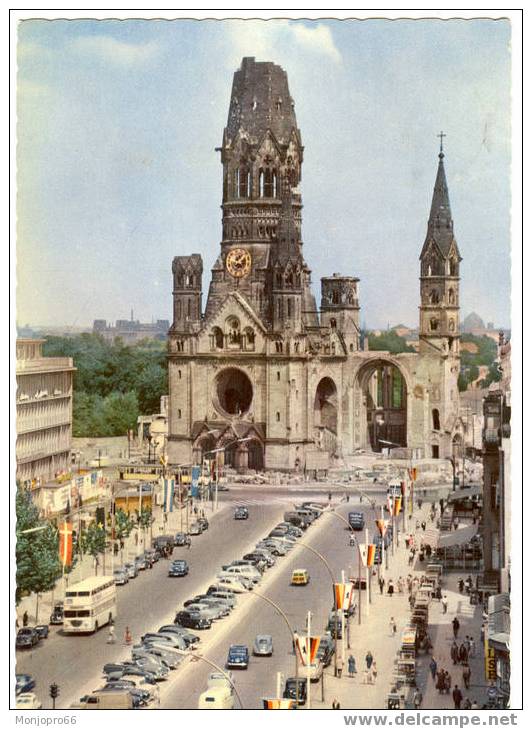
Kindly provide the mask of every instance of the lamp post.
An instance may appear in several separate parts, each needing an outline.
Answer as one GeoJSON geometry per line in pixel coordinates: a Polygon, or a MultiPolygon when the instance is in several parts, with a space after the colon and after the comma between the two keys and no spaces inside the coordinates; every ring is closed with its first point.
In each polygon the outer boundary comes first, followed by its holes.
{"type": "Polygon", "coordinates": [[[332,510],[330,511],[324,511],[325,514],[333,515],[345,523],[352,533],[352,538],[354,541],[357,549],[358,555],[358,624],[361,625],[361,556],[360,552],[358,539],[355,531],[352,526],[347,519],[338,513],[332,510]]]}

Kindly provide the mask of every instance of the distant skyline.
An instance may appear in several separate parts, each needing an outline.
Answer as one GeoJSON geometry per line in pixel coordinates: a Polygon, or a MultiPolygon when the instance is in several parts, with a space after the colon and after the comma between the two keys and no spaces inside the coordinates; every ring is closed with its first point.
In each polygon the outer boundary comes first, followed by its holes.
{"type": "Polygon", "coordinates": [[[510,23],[506,20],[243,21],[22,21],[19,26],[18,59],[18,168],[17,317],[18,325],[92,327],[92,320],[128,318],[132,306],[139,321],[172,318],[172,257],[201,252],[204,264],[204,300],[221,239],[222,166],[214,148],[220,145],[227,116],[233,74],[244,55],[278,63],[286,70],[305,149],[302,177],[304,255],[313,273],[313,288],[318,295],[320,277],[338,271],[360,277],[361,320],[374,329],[402,323],[414,327],[418,324],[419,264],[436,172],[440,129],[445,132],[445,164],[457,241],[461,252],[461,318],[474,311],[498,327],[510,327],[510,23]]]}

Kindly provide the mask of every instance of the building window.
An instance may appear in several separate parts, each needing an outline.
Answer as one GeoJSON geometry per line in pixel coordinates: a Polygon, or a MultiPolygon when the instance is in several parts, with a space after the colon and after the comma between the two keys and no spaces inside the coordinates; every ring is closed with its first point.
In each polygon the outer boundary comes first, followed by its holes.
{"type": "Polygon", "coordinates": [[[330,325],[331,329],[336,329],[337,325],[336,319],[334,318],[333,317],[330,321],[330,325]]]}
{"type": "Polygon", "coordinates": [[[218,327],[214,327],[212,331],[213,344],[216,349],[223,349],[224,343],[224,339],[222,330],[218,327]]]}
{"type": "Polygon", "coordinates": [[[182,379],[182,374],[181,370],[178,370],[178,379],[182,379]]]}
{"type": "Polygon", "coordinates": [[[182,417],[182,413],[181,409],[178,409],[178,419],[181,419],[182,417]]]}
{"type": "Polygon", "coordinates": [[[276,413],[276,421],[279,422],[280,422],[280,413],[278,410],[276,413]]]}
{"type": "Polygon", "coordinates": [[[191,316],[191,303],[190,298],[187,303],[187,317],[190,318],[191,316]]]}
{"type": "Polygon", "coordinates": [[[440,299],[438,291],[436,289],[432,289],[431,293],[430,294],[430,303],[434,305],[439,303],[440,299]]]}
{"type": "Polygon", "coordinates": [[[278,353],[282,353],[283,351],[283,346],[282,342],[278,341],[276,341],[276,352],[278,353]]]}
{"type": "Polygon", "coordinates": [[[288,298],[287,301],[287,317],[290,318],[291,318],[292,314],[292,302],[291,298],[288,298]]]}
{"type": "Polygon", "coordinates": [[[281,377],[280,371],[277,371],[277,381],[280,381],[281,377]]]}
{"type": "Polygon", "coordinates": [[[264,171],[261,169],[259,172],[259,197],[264,197],[264,171]]]}
{"type": "Polygon", "coordinates": [[[449,322],[449,329],[450,331],[454,331],[455,327],[455,324],[453,319],[450,319],[449,322]]]}
{"type": "Polygon", "coordinates": [[[177,301],[176,317],[178,320],[181,319],[182,315],[182,303],[179,299],[178,303],[177,301]]]}
{"type": "Polygon", "coordinates": [[[433,318],[431,319],[430,320],[430,329],[431,331],[435,331],[438,330],[439,323],[438,320],[439,319],[433,318]]]}
{"type": "Polygon", "coordinates": [[[432,412],[432,425],[434,430],[440,430],[440,425],[439,410],[437,409],[433,409],[432,412]]]}
{"type": "Polygon", "coordinates": [[[455,304],[455,293],[454,289],[451,288],[448,293],[448,300],[449,304],[455,304]]]}
{"type": "Polygon", "coordinates": [[[352,342],[350,345],[350,352],[353,352],[354,350],[354,346],[352,342]]]}

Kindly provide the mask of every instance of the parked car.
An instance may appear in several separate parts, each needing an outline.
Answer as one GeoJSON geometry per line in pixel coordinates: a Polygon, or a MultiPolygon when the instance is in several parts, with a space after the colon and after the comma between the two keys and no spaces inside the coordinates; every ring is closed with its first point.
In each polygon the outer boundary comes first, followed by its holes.
{"type": "Polygon", "coordinates": [[[63,602],[57,602],[53,607],[49,622],[53,625],[59,625],[63,624],[64,611],[63,602]]]}
{"type": "Polygon", "coordinates": [[[154,538],[152,542],[153,546],[161,557],[164,554],[168,546],[174,547],[174,537],[167,535],[162,535],[154,538]]]}
{"type": "Polygon", "coordinates": [[[266,563],[264,559],[257,556],[255,558],[249,559],[234,560],[231,562],[231,566],[244,566],[248,565],[254,568],[259,571],[262,575],[266,568],[266,563]]]}
{"type": "Polygon", "coordinates": [[[331,663],[334,652],[334,641],[330,634],[325,635],[321,636],[320,643],[316,655],[316,659],[323,663],[324,667],[328,667],[331,663]]]}
{"type": "Polygon", "coordinates": [[[144,570],[148,567],[147,560],[145,555],[137,555],[135,558],[135,565],[137,566],[138,570],[144,570]]]}
{"type": "Polygon", "coordinates": [[[306,703],[307,693],[307,677],[299,677],[297,680],[295,677],[291,677],[286,680],[283,694],[283,698],[295,700],[297,694],[297,705],[303,705],[306,703]]]}
{"type": "Polygon", "coordinates": [[[212,624],[212,620],[197,613],[192,613],[184,610],[177,613],[175,620],[176,622],[184,627],[198,630],[209,629],[212,624]]]}
{"type": "Polygon", "coordinates": [[[249,664],[249,651],[246,645],[231,645],[228,652],[228,656],[226,662],[226,668],[236,668],[247,669],[249,664]]]}
{"type": "Polygon", "coordinates": [[[173,625],[177,634],[182,636],[187,644],[187,648],[191,646],[195,648],[194,644],[198,643],[200,640],[199,636],[189,630],[185,627],[176,623],[174,619],[173,625]]]}
{"type": "Polygon", "coordinates": [[[285,556],[289,550],[286,546],[279,542],[271,539],[267,539],[261,541],[256,544],[256,548],[265,548],[269,550],[273,555],[278,556],[285,556]]]}
{"type": "Polygon", "coordinates": [[[188,563],[184,560],[175,560],[170,564],[168,572],[168,576],[173,577],[182,577],[188,575],[189,571],[188,563]]]}
{"type": "Polygon", "coordinates": [[[34,693],[22,693],[16,696],[15,708],[20,710],[37,709],[42,709],[42,702],[38,699],[34,693]]]}
{"type": "Polygon", "coordinates": [[[39,643],[39,637],[37,631],[33,628],[29,628],[27,627],[19,629],[16,638],[16,648],[32,648],[39,643]]]}
{"type": "Polygon", "coordinates": [[[190,524],[189,530],[189,534],[193,536],[197,535],[201,535],[203,532],[203,528],[197,521],[190,524]]]}
{"type": "Polygon", "coordinates": [[[123,680],[109,682],[95,692],[95,694],[111,692],[114,693],[118,691],[128,691],[133,697],[134,706],[146,706],[152,697],[149,691],[144,687],[137,686],[135,682],[123,679],[123,680]]]}
{"type": "Polygon", "coordinates": [[[148,549],[144,551],[144,555],[148,563],[148,567],[150,564],[152,565],[159,561],[160,557],[158,552],[154,549],[148,549]]]}
{"type": "Polygon", "coordinates": [[[235,594],[231,592],[222,590],[218,590],[215,586],[210,586],[206,596],[210,597],[211,596],[222,600],[227,603],[230,608],[232,609],[236,606],[237,602],[235,594]]]}
{"type": "Polygon", "coordinates": [[[208,519],[205,517],[198,517],[197,519],[197,523],[201,526],[203,531],[205,531],[208,529],[209,525],[208,519]]]}
{"type": "Polygon", "coordinates": [[[183,532],[177,532],[174,538],[174,546],[179,546],[177,547],[186,546],[187,542],[187,535],[183,532]]]}
{"type": "Polygon", "coordinates": [[[240,565],[231,564],[222,566],[222,570],[224,573],[233,574],[247,578],[252,580],[253,582],[258,583],[261,579],[262,575],[260,571],[252,565],[248,564],[240,565]]]}
{"type": "Polygon", "coordinates": [[[205,597],[200,600],[201,604],[202,603],[213,607],[221,612],[221,618],[230,614],[231,608],[225,601],[217,599],[213,597],[205,597]]]}
{"type": "Polygon", "coordinates": [[[305,677],[308,671],[310,682],[318,682],[322,675],[324,666],[322,662],[318,660],[306,666],[302,667],[302,672],[305,677]]]}
{"type": "Polygon", "coordinates": [[[235,575],[230,575],[224,572],[222,576],[217,576],[216,581],[215,588],[228,591],[235,593],[243,593],[254,588],[248,581],[246,584],[235,575]]]}
{"type": "Polygon", "coordinates": [[[128,562],[123,565],[123,566],[126,571],[128,575],[129,579],[133,579],[137,577],[139,570],[138,565],[135,563],[128,562]]]}
{"type": "Polygon", "coordinates": [[[289,511],[285,512],[283,517],[285,522],[289,523],[297,527],[297,528],[306,529],[308,525],[306,519],[300,514],[295,511],[289,511]]]}
{"type": "Polygon", "coordinates": [[[39,625],[35,626],[35,631],[37,632],[39,639],[44,639],[48,638],[49,632],[49,626],[44,624],[39,625]]]}
{"type": "Polygon", "coordinates": [[[119,569],[115,569],[113,573],[114,579],[116,585],[126,585],[129,581],[129,576],[128,571],[124,568],[119,569]]]}
{"type": "Polygon", "coordinates": [[[142,643],[157,642],[161,644],[166,644],[180,649],[181,650],[186,650],[186,644],[182,637],[175,634],[156,632],[158,633],[153,632],[144,634],[141,639],[142,643]]]}
{"type": "Polygon", "coordinates": [[[162,664],[172,670],[178,667],[183,659],[183,657],[171,650],[160,647],[153,643],[151,644],[145,644],[141,646],[135,646],[132,651],[132,655],[133,659],[141,659],[144,657],[154,657],[161,661],[162,664]]]}
{"type": "Polygon", "coordinates": [[[185,608],[191,613],[195,614],[199,614],[212,620],[216,620],[221,619],[224,615],[225,610],[219,607],[212,605],[207,605],[201,602],[197,602],[189,605],[185,608]]]}
{"type": "Polygon", "coordinates": [[[330,614],[327,625],[326,630],[328,632],[334,637],[335,633],[337,638],[342,638],[342,625],[341,610],[333,610],[330,614]]]}
{"type": "Polygon", "coordinates": [[[27,674],[16,674],[16,684],[15,691],[16,695],[23,693],[28,693],[34,688],[36,684],[35,679],[31,675],[27,674]]]}
{"type": "Polygon", "coordinates": [[[149,656],[138,657],[134,662],[141,669],[152,673],[156,681],[161,681],[169,679],[168,678],[170,668],[164,664],[162,660],[153,655],[149,656]]]}
{"type": "MultiPolygon", "coordinates": [[[[264,559],[268,567],[273,567],[276,563],[276,558],[268,549],[264,548],[256,548],[250,555],[256,555],[264,559]]],[[[249,555],[248,555],[244,555],[244,559],[249,558],[249,555]]]]}
{"type": "Polygon", "coordinates": [[[235,509],[234,514],[234,519],[237,520],[247,520],[249,517],[249,512],[247,508],[247,507],[240,506],[235,509]]]}
{"type": "Polygon", "coordinates": [[[256,635],[253,645],[253,655],[258,656],[269,656],[273,655],[273,639],[271,635],[265,635],[256,635]]]}

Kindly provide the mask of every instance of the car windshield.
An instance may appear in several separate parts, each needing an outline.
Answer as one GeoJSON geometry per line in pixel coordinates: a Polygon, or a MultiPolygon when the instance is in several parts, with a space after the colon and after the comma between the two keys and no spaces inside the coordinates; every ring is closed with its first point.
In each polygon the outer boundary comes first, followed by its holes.
{"type": "Polygon", "coordinates": [[[19,631],[19,635],[32,635],[33,631],[33,629],[29,628],[24,628],[19,631]]]}

